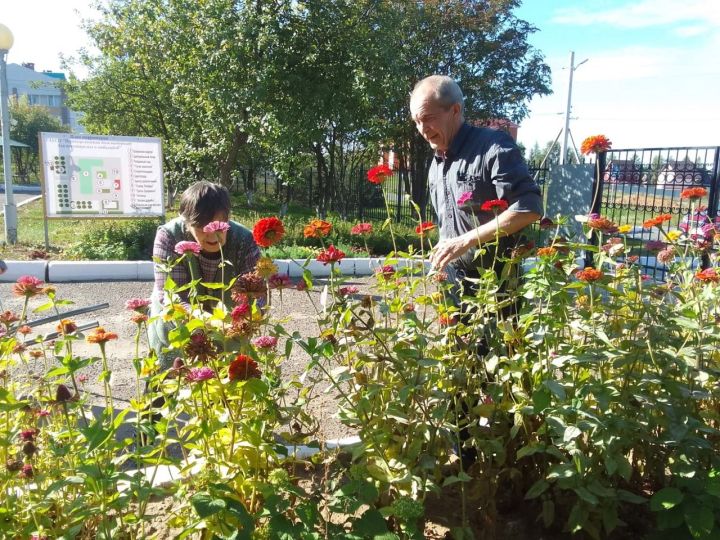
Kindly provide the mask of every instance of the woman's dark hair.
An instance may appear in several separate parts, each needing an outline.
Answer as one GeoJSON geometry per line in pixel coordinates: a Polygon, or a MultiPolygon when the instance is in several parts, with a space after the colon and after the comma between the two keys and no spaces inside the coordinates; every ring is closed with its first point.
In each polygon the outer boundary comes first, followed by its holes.
{"type": "Polygon", "coordinates": [[[212,221],[218,212],[222,212],[227,220],[229,216],[231,207],[229,191],[224,186],[207,181],[198,181],[185,190],[181,197],[179,209],[180,215],[185,219],[187,223],[193,226],[202,226],[206,225],[212,221]]]}

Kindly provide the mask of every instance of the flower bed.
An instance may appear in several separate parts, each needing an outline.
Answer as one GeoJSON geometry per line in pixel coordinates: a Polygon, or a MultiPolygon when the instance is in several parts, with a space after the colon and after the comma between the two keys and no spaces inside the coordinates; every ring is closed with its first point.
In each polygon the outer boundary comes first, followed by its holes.
{"type": "MultiPolygon", "coordinates": [[[[448,275],[425,269],[430,224],[418,222],[421,250],[395,254],[417,262],[403,265],[390,256],[375,273],[372,295],[361,293],[337,271],[344,253],[328,244],[317,255],[330,274],[315,306],[318,328],[312,335],[290,334],[273,312],[285,287],[311,291],[319,287],[307,270],[295,284],[279,278],[268,259],[229,286],[207,283],[218,299],[227,287],[236,302],[232,309],[196,310],[206,299],[190,293],[191,310],[174,300],[160,317],[171,326],[170,347],[176,359],[169,371],[159,371],[156,359],[139,345],[148,323],[147,301],[135,298],[126,306],[139,335],[133,357],[136,396],[123,409],[114,398],[107,352],[116,337],[111,328],[81,333],[74,321],[61,321],[53,344],[31,335],[25,324],[29,310],[52,313],[64,304],[55,289],[30,276],[19,279],[13,291],[25,301],[22,311],[1,313],[0,453],[3,461],[0,531],[9,537],[147,538],[155,527],[150,505],[159,498],[172,499],[166,524],[186,537],[247,538],[420,538],[439,494],[452,495],[456,512],[446,517],[454,538],[500,538],[509,517],[521,513],[548,534],[582,532],[592,537],[636,537],[655,529],[674,537],[714,535],[720,492],[717,476],[718,404],[719,276],[715,268],[691,269],[684,261],[715,243],[714,229],[702,243],[669,229],[662,215],[645,224],[661,231],[668,283],[645,280],[620,227],[599,216],[589,216],[586,227],[603,236],[601,250],[564,241],[561,224],[545,222],[542,243],[537,249],[517,249],[505,262],[507,271],[481,273],[475,294],[464,297],[466,312],[460,313],[448,275]],[[338,418],[361,439],[344,453],[320,452],[314,460],[322,465],[310,482],[287,446],[312,444],[322,419],[311,413],[320,388],[336,396],[338,418]],[[78,372],[90,365],[101,365],[102,408],[93,415],[78,372]],[[160,486],[135,469],[174,465],[182,478],[160,486]],[[295,347],[303,350],[308,363],[301,377],[284,375],[280,367],[295,347]],[[518,276],[510,270],[532,254],[538,259],[516,288],[507,285],[518,276]],[[45,365],[41,378],[16,377],[17,365],[31,361],[45,365]],[[576,260],[580,249],[596,250],[594,267],[579,269],[576,260]],[[95,355],[76,355],[79,339],[95,345],[95,355]],[[518,301],[523,301],[517,319],[505,315],[518,301]],[[131,426],[133,436],[118,438],[120,428],[131,426]]],[[[277,222],[265,222],[260,241],[275,245],[282,236],[277,222]]],[[[323,239],[330,223],[310,222],[308,232],[323,239]]],[[[171,265],[194,256],[190,245],[171,265]]],[[[180,291],[169,286],[171,299],[180,291]]]]}

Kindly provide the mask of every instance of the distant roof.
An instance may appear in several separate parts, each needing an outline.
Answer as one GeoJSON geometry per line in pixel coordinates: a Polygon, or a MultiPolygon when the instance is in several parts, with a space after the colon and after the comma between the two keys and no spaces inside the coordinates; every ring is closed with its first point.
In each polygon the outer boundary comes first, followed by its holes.
{"type": "Polygon", "coordinates": [[[66,80],[66,77],[64,73],[58,72],[43,71],[42,74],[43,74],[47,76],[61,80],[66,80]]]}
{"type": "MultiPolygon", "coordinates": [[[[12,147],[30,148],[29,147],[29,146],[23,143],[18,142],[11,139],[9,140],[11,148],[12,147]]],[[[2,149],[3,139],[2,135],[1,137],[0,135],[0,150],[2,149]]]]}

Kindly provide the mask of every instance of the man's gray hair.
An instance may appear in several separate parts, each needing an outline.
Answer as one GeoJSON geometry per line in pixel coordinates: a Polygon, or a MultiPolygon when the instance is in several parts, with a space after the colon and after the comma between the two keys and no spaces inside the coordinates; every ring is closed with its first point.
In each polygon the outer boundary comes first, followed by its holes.
{"type": "Polygon", "coordinates": [[[411,99],[419,89],[428,87],[432,89],[431,93],[433,100],[446,107],[448,107],[456,103],[460,104],[461,108],[460,112],[464,116],[464,97],[458,84],[451,77],[443,75],[431,75],[416,83],[411,94],[411,99]]]}

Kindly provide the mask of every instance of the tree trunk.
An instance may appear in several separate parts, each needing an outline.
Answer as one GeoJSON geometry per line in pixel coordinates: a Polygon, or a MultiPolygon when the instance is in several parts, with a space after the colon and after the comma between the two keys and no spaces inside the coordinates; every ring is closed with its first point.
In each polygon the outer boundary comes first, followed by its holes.
{"type": "Polygon", "coordinates": [[[232,172],[236,165],[240,148],[247,143],[248,138],[248,134],[236,127],[230,147],[227,152],[225,160],[221,163],[219,178],[221,184],[226,187],[231,187],[232,183],[232,172]]]}

